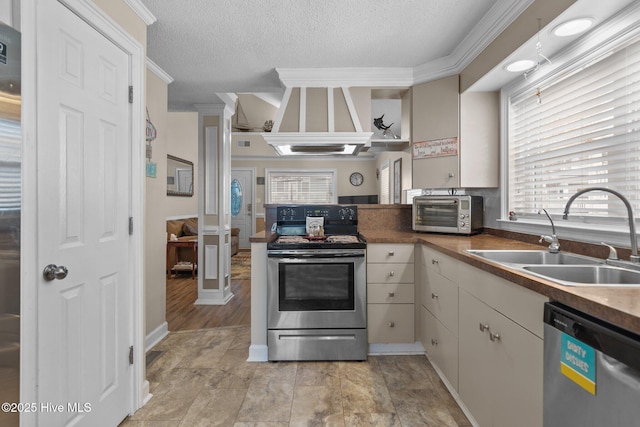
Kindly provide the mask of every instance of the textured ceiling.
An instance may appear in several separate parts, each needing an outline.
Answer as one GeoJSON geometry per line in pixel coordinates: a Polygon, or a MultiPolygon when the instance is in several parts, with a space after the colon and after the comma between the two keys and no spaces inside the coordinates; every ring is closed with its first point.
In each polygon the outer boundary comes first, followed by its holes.
{"type": "Polygon", "coordinates": [[[193,110],[193,105],[219,102],[215,92],[282,92],[275,68],[398,67],[416,67],[450,55],[494,4],[505,0],[294,0],[141,0],[158,20],[148,28],[148,57],[175,79],[169,86],[169,109],[174,110],[193,110]]]}

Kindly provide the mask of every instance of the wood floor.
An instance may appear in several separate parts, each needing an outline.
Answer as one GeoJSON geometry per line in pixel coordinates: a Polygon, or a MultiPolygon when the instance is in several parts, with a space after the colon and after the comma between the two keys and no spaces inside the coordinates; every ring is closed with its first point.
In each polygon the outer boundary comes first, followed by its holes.
{"type": "Polygon", "coordinates": [[[192,280],[190,274],[179,274],[171,279],[167,279],[166,288],[166,316],[169,332],[230,326],[250,325],[250,280],[235,280],[232,273],[231,282],[231,292],[235,295],[225,306],[193,305],[197,298],[197,278],[192,280]]]}

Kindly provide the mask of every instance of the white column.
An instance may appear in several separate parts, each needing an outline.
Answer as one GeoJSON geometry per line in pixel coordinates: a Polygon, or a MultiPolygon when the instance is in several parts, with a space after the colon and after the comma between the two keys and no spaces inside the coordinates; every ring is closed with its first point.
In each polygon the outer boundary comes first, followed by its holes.
{"type": "Polygon", "coordinates": [[[198,297],[196,305],[225,305],[233,296],[231,291],[230,264],[230,200],[231,134],[230,130],[231,120],[234,110],[234,103],[226,102],[218,104],[199,104],[195,106],[199,114],[198,126],[199,144],[198,154],[199,158],[198,180],[199,184],[198,217],[199,228],[198,237],[198,297]]]}

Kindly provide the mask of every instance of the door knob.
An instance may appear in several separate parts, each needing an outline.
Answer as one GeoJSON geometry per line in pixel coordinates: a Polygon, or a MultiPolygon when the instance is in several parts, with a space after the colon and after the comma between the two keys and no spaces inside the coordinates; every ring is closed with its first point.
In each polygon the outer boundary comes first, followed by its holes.
{"type": "Polygon", "coordinates": [[[64,266],[57,266],[54,264],[50,264],[45,267],[43,272],[43,276],[46,281],[52,281],[56,279],[61,280],[67,277],[68,269],[64,266]]]}

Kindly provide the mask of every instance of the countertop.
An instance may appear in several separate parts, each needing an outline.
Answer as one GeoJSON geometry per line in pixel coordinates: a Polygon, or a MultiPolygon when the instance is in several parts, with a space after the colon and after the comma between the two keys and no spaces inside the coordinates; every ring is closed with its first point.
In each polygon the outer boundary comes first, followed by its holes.
{"type": "Polygon", "coordinates": [[[368,243],[402,243],[423,244],[459,260],[544,295],[549,298],[627,329],[640,334],[640,288],[570,287],[560,285],[509,267],[478,258],[464,251],[470,249],[532,249],[541,250],[540,246],[486,234],[471,236],[459,236],[406,232],[382,231],[372,232],[368,231],[363,234],[368,243]]]}

